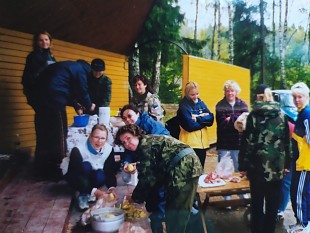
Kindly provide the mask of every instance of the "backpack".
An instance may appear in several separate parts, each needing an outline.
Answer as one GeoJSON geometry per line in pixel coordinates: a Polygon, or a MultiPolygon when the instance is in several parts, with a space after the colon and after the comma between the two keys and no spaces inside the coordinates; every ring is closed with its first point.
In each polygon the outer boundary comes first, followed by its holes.
{"type": "Polygon", "coordinates": [[[166,122],[165,125],[166,129],[169,131],[171,136],[177,139],[179,139],[180,130],[180,126],[178,117],[176,116],[173,117],[166,122]]]}

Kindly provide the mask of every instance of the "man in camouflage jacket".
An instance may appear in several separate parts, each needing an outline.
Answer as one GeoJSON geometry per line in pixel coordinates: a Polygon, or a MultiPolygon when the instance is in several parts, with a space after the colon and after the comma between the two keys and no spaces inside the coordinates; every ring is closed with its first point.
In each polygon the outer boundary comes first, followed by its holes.
{"type": "Polygon", "coordinates": [[[151,191],[155,186],[164,187],[166,198],[166,204],[165,208],[166,214],[166,225],[167,233],[181,233],[185,232],[196,193],[198,183],[198,179],[202,172],[202,167],[198,157],[192,149],[187,145],[172,137],[163,135],[143,135],[131,132],[129,128],[134,128],[134,131],[139,127],[135,125],[127,125],[119,129],[116,138],[116,142],[121,142],[127,150],[134,150],[138,158],[139,162],[137,166],[139,181],[132,194],[132,200],[138,203],[142,203],[147,200],[152,195],[151,191]],[[129,141],[126,137],[129,132],[131,136],[139,138],[139,143],[135,149],[128,147],[129,141]],[[182,154],[185,148],[186,154],[178,160],[174,160],[175,156],[182,154]]]}
{"type": "Polygon", "coordinates": [[[289,172],[290,162],[290,147],[289,128],[287,120],[281,111],[280,106],[277,102],[257,101],[253,106],[252,111],[247,118],[246,128],[244,132],[243,139],[239,156],[239,171],[246,171],[250,181],[251,197],[251,214],[252,218],[251,225],[251,233],[260,233],[264,232],[273,233],[275,230],[276,217],[278,206],[282,181],[285,169],[289,172]],[[264,214],[263,210],[264,202],[266,205],[264,214]]]}

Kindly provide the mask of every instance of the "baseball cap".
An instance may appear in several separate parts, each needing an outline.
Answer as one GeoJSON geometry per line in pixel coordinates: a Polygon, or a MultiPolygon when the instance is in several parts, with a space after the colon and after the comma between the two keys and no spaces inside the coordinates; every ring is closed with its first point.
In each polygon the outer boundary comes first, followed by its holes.
{"type": "Polygon", "coordinates": [[[91,68],[96,71],[104,71],[105,69],[105,64],[103,60],[98,58],[94,59],[93,59],[91,63],[91,68]]]}
{"type": "Polygon", "coordinates": [[[257,86],[256,91],[256,93],[255,91],[256,95],[263,94],[265,93],[265,89],[269,87],[265,84],[261,84],[257,86]]]}

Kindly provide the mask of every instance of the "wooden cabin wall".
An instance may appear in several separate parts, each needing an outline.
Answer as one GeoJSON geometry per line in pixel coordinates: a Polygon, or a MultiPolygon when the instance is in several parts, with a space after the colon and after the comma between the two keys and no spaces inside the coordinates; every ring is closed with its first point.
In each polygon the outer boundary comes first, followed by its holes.
{"type": "MultiPolygon", "coordinates": [[[[19,140],[21,149],[32,155],[34,151],[35,145],[34,112],[31,107],[27,105],[25,96],[23,94],[23,88],[21,84],[21,79],[23,72],[27,55],[32,51],[32,41],[33,35],[3,28],[0,28],[0,102],[1,106],[0,121],[0,153],[13,153],[16,147],[16,141],[19,140]]],[[[116,113],[118,109],[128,103],[128,64],[126,56],[71,43],[54,39],[53,44],[52,51],[57,61],[84,59],[89,62],[95,58],[100,58],[104,60],[106,64],[105,74],[112,80],[112,90],[111,113],[116,113]]],[[[74,108],[68,107],[68,121],[69,125],[73,122],[74,108]]]]}

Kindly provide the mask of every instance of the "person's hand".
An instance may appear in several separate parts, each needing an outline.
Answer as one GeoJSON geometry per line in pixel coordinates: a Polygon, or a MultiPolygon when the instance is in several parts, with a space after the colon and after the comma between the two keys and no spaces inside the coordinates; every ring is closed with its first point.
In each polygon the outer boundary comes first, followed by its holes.
{"type": "Polygon", "coordinates": [[[286,168],[285,167],[284,172],[285,175],[290,172],[290,170],[286,168]]]}
{"type": "Polygon", "coordinates": [[[239,172],[240,174],[241,179],[242,177],[247,176],[247,172],[245,171],[241,171],[239,172]]]}
{"type": "Polygon", "coordinates": [[[132,174],[136,173],[136,163],[126,163],[124,166],[124,171],[128,173],[132,174]]]}
{"type": "Polygon", "coordinates": [[[90,109],[90,112],[93,112],[95,109],[96,106],[93,102],[90,109]]]}
{"type": "Polygon", "coordinates": [[[96,199],[99,199],[103,197],[105,193],[105,192],[99,189],[97,189],[94,193],[94,194],[96,197],[96,199]]]}
{"type": "Polygon", "coordinates": [[[77,115],[82,115],[83,113],[83,109],[77,109],[76,111],[77,115]]]}
{"type": "Polygon", "coordinates": [[[116,188],[114,187],[110,187],[106,192],[106,194],[108,198],[107,197],[108,201],[112,202],[110,201],[117,201],[118,199],[118,195],[116,193],[116,188]]]}

